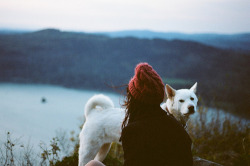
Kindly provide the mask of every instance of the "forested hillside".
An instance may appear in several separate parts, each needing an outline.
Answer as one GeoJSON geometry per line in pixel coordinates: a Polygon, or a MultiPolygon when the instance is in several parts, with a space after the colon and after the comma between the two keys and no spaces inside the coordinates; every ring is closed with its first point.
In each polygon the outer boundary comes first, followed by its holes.
{"type": "Polygon", "coordinates": [[[249,116],[248,109],[250,106],[250,92],[249,88],[250,80],[249,76],[250,72],[250,55],[246,53],[238,53],[234,51],[223,50],[194,42],[177,40],[149,39],[141,39],[129,37],[123,38],[110,38],[106,36],[81,33],[65,32],[52,29],[49,29],[30,33],[16,34],[4,34],[0,35],[0,82],[7,82],[54,84],[76,88],[86,88],[98,90],[106,90],[115,91],[107,85],[119,86],[127,83],[133,75],[135,65],[140,62],[147,62],[152,65],[155,69],[162,77],[165,83],[168,83],[175,88],[183,88],[190,87],[193,83],[198,82],[198,91],[202,102],[211,106],[228,107],[231,111],[249,116]]]}

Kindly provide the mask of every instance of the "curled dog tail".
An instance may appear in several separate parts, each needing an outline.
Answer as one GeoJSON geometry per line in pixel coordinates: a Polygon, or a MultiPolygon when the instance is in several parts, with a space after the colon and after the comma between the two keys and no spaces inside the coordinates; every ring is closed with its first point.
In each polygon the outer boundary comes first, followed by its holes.
{"type": "Polygon", "coordinates": [[[99,95],[95,95],[88,100],[85,106],[84,113],[86,118],[93,110],[93,109],[97,107],[97,106],[103,108],[101,109],[113,108],[114,106],[114,104],[110,98],[104,95],[100,94],[99,95]]]}

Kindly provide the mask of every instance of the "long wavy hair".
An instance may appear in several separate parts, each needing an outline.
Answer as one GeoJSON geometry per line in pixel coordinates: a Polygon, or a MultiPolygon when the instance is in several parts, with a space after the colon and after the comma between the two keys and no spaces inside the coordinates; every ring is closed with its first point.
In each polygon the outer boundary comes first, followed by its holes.
{"type": "Polygon", "coordinates": [[[136,118],[140,117],[147,112],[149,112],[152,108],[153,105],[148,105],[150,104],[143,103],[137,100],[132,96],[127,87],[127,93],[125,97],[125,100],[123,105],[125,108],[125,117],[122,123],[121,129],[125,128],[129,122],[133,122],[136,118]]]}
{"type": "Polygon", "coordinates": [[[131,94],[128,89],[128,86],[127,89],[127,94],[123,105],[125,108],[125,117],[122,123],[121,129],[123,129],[128,124],[129,118],[132,112],[134,111],[131,111],[136,109],[131,109],[134,107],[131,105],[136,105],[131,103],[134,103],[133,99],[134,100],[132,95],[131,94]]]}

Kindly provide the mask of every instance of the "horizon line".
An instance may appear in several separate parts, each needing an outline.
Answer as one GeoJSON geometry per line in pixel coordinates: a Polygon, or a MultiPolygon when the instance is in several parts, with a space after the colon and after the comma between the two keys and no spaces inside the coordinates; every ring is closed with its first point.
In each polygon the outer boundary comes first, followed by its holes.
{"type": "Polygon", "coordinates": [[[186,34],[190,35],[195,34],[210,34],[225,35],[229,35],[246,34],[250,34],[250,31],[234,32],[217,32],[213,31],[207,32],[209,31],[199,32],[192,32],[176,31],[172,30],[166,31],[155,30],[147,29],[130,29],[112,30],[88,30],[66,29],[54,27],[33,28],[20,28],[4,27],[0,27],[0,31],[18,31],[29,32],[33,32],[45,30],[51,29],[58,30],[62,32],[67,32],[86,33],[109,33],[120,32],[139,31],[137,32],[141,31],[157,33],[169,33],[186,34]]]}

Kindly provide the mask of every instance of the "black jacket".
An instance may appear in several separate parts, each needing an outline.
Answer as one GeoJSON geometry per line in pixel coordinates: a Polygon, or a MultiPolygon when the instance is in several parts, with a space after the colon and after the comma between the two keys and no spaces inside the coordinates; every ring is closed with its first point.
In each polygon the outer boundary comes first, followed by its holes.
{"type": "Polygon", "coordinates": [[[134,119],[131,123],[131,120],[126,127],[122,130],[122,134],[121,139],[124,152],[124,166],[143,166],[147,165],[156,166],[189,166],[193,165],[193,162],[191,150],[191,146],[192,142],[189,136],[185,130],[177,120],[169,115],[159,107],[151,111],[147,111],[138,118],[134,119]]]}

